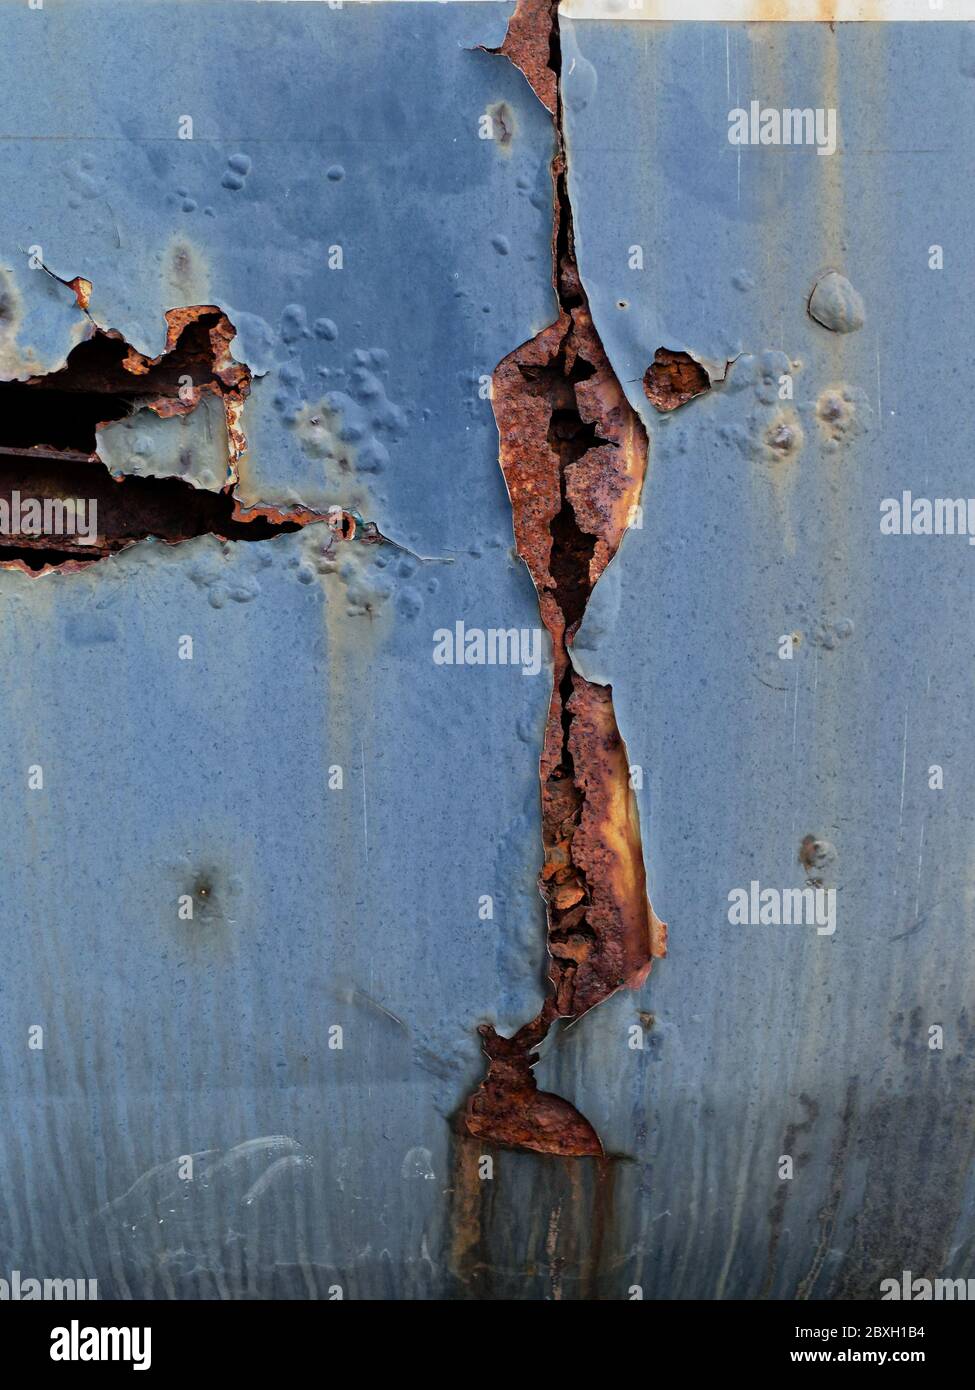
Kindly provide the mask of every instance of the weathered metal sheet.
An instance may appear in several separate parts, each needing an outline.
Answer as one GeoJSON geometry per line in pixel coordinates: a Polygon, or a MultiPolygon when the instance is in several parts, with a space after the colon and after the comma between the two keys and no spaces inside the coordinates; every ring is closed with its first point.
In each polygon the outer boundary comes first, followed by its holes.
{"type": "MultiPolygon", "coordinates": [[[[4,644],[4,927],[0,1250],[5,1268],[98,1278],[101,1296],[323,1295],[338,1282],[349,1296],[418,1295],[443,1284],[441,1224],[450,1177],[448,1120],[480,1075],[477,1022],[511,1028],[538,1008],[545,931],[537,892],[537,763],[551,676],[539,641],[540,669],[435,665],[432,633],[445,626],[540,628],[530,579],[511,554],[511,514],[497,460],[497,430],[480,378],[553,312],[548,274],[550,122],[517,72],[474,46],[501,42],[508,7],[138,4],[4,7],[0,109],[4,266],[22,307],[10,336],[32,372],[57,368],[92,325],[56,276],[91,280],[90,318],[150,356],[165,350],[167,309],[201,303],[224,308],[239,331],[232,349],[256,374],[240,420],[248,444],[239,496],[263,504],[347,506],[410,549],[335,540],[324,524],[262,543],[145,543],[75,574],[0,574],[4,644]],[[479,116],[503,103],[509,141],[479,139],[479,116]],[[189,1185],[176,1176],[179,1155],[206,1154],[189,1185]],[[410,85],[381,80],[393,52],[410,85]],[[195,900],[193,921],[178,919],[181,894],[195,900]],[[30,1026],[43,1026],[43,1051],[28,1050],[30,1026]],[[343,270],[327,266],[332,244],[344,246],[343,270]],[[32,766],[43,767],[43,789],[27,790],[32,766]],[[193,117],[193,140],[177,137],[182,116],[193,117]],[[30,245],[53,274],[28,268],[30,245]]],[[[113,472],[167,475],[187,430],[208,436],[195,481],[221,484],[228,446],[199,410],[182,419],[148,417],[105,427],[98,440],[113,472]]]]}
{"type": "Polygon", "coordinates": [[[44,410],[8,394],[4,487],[48,493],[103,461],[119,489],[104,559],[74,547],[37,574],[38,547],[0,565],[5,902],[0,1000],[0,1266],[49,1277],[97,1278],[101,1297],[785,1298],[875,1296],[883,1276],[968,1274],[972,1241],[971,861],[963,771],[973,738],[963,616],[972,597],[964,538],[881,535],[879,502],[902,493],[965,494],[961,382],[971,364],[966,196],[975,67],[967,24],[652,23],[571,0],[551,41],[549,3],[217,4],[76,2],[2,11],[0,381],[43,393],[67,362],[69,389],[134,401],[53,461],[44,410]],[[728,113],[751,103],[838,112],[837,152],[729,143],[728,113]],[[729,892],[761,886],[836,889],[836,930],[729,922],[729,892]],[[441,660],[461,625],[527,635],[514,665],[441,660]],[[68,355],[84,340],[94,385],[68,355]],[[494,1061],[486,1096],[478,1024],[494,1061]]]}
{"type": "MultiPolygon", "coordinates": [[[[606,350],[651,436],[642,529],[632,529],[592,599],[574,653],[586,676],[610,683],[631,760],[646,770],[640,802],[652,899],[671,926],[671,953],[645,990],[655,1018],[646,1157],[650,1194],[631,1232],[646,1297],[878,1297],[883,1277],[972,1273],[971,855],[965,765],[972,752],[971,666],[966,646],[950,633],[972,608],[971,552],[963,537],[881,535],[881,500],[895,496],[964,497],[969,473],[963,394],[935,383],[971,371],[968,181],[975,100],[967,25],[656,25],[562,20],[567,139],[580,268],[606,350]],[[839,123],[837,151],[728,143],[729,113],[757,99],[770,108],[834,108],[839,123]],[[739,887],[801,888],[811,877],[836,890],[836,930],[729,922],[729,892],[739,887]],[[689,354],[712,370],[712,388],[669,413],[657,413],[643,392],[643,375],[659,347],[689,354]],[[829,271],[845,276],[863,301],[862,327],[831,332],[806,310],[829,271]],[[780,1180],[780,1155],[793,1156],[796,1177],[780,1180]]],[[[627,1147],[633,1116],[590,1072],[569,1092],[590,1115],[599,1103],[603,1137],[627,1147]]],[[[614,1027],[604,1011],[589,1029],[608,1050],[614,1027]]]]}

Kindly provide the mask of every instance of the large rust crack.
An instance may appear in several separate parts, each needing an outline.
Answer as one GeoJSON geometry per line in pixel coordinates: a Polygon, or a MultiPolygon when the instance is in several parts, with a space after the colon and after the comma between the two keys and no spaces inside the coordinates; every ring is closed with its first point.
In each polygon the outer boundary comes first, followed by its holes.
{"type": "Polygon", "coordinates": [[[551,169],[554,189],[553,278],[559,305],[558,320],[503,359],[493,374],[493,404],[500,437],[500,461],[513,508],[516,547],[531,572],[554,653],[554,682],[540,765],[544,861],[539,881],[547,910],[550,991],[539,1014],[508,1039],[486,1023],[479,1028],[488,1062],[488,1076],[468,1101],[464,1120],[470,1134],[499,1144],[568,1156],[601,1155],[602,1147],[593,1126],[565,1099],[539,1090],[533,1074],[538,1047],[557,1020],[574,1020],[621,988],[642,985],[654,957],[665,953],[666,930],[648,901],[637,808],[609,688],[586,681],[573,668],[569,651],[595,583],[618,548],[643,486],[648,442],[642,423],[628,402],[596,332],[576,262],[562,118],[558,0],[520,0],[500,50],[523,71],[542,103],[553,112],[558,144],[551,169]]]}

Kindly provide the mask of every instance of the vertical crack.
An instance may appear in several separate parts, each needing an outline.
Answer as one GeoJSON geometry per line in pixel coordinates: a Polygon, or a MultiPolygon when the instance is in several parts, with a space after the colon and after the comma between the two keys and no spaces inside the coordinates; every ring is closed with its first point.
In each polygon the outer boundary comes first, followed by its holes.
{"type": "Polygon", "coordinates": [[[486,1023],[479,1028],[488,1062],[487,1078],[466,1104],[465,1123],[470,1134],[499,1144],[570,1156],[602,1154],[602,1146],[591,1124],[566,1099],[538,1090],[533,1073],[539,1046],[557,1020],[574,1020],[622,987],[638,987],[646,978],[653,958],[665,952],[666,929],[648,902],[637,807],[630,785],[627,754],[615,720],[611,689],[582,679],[571,664],[570,649],[595,584],[618,547],[642,488],[649,442],[641,422],[628,402],[595,330],[576,260],[563,127],[558,0],[519,0],[500,52],[520,68],[553,116],[557,139],[551,170],[554,190],[553,279],[560,309],[557,321],[502,360],[493,374],[493,401],[500,439],[500,462],[512,503],[517,550],[532,574],[555,657],[553,689],[540,764],[544,861],[538,883],[547,908],[550,990],[539,1014],[507,1039],[486,1023]]]}

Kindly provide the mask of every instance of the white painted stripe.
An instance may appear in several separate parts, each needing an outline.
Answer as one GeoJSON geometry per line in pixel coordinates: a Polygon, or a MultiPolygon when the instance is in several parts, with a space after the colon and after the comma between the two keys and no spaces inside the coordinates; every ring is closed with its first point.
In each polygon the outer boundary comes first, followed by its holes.
{"type": "MultiPolygon", "coordinates": [[[[612,20],[618,22],[783,22],[975,21],[975,0],[561,0],[560,13],[567,18],[581,20],[612,20]]],[[[339,9],[361,4],[424,4],[428,5],[486,3],[503,4],[505,0],[252,0],[253,3],[304,3],[339,9]]],[[[230,3],[230,0],[210,0],[210,3],[230,3]]],[[[195,0],[177,0],[177,3],[191,3],[195,0]]],[[[508,0],[512,11],[516,0],[508,0]]]]}
{"type": "Polygon", "coordinates": [[[768,22],[975,21],[975,0],[561,0],[560,13],[567,18],[624,22],[683,21],[737,22],[768,22]]]}

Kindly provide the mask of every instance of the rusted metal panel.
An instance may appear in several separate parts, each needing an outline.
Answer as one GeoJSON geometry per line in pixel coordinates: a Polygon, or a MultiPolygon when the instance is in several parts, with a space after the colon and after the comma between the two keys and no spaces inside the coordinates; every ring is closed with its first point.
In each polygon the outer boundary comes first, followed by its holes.
{"type": "MultiPolygon", "coordinates": [[[[3,571],[5,863],[0,1250],[5,1269],[96,1276],[101,1295],[200,1297],[273,1295],[417,1296],[443,1286],[451,1116],[479,1079],[478,1021],[513,1029],[539,1008],[545,923],[535,885],[540,844],[537,767],[551,677],[530,579],[516,559],[487,380],[499,359],[549,319],[551,121],[513,66],[476,48],[502,41],[507,6],[79,5],[3,9],[3,264],[11,287],[5,379],[51,373],[99,326],[150,359],[166,351],[166,311],[214,304],[238,329],[229,352],[254,375],[239,418],[247,454],[238,460],[199,404],[182,420],[151,413],[101,428],[96,443],[119,483],[97,470],[130,523],[132,486],[172,499],[181,530],[237,467],[239,505],[299,517],[302,529],[270,540],[143,542],[112,558],[41,576],[3,571]],[[433,633],[456,626],[534,631],[538,668],[435,664],[433,633]],[[500,108],[508,140],[479,138],[479,119],[500,108]],[[392,55],[421,85],[379,82],[392,55]],[[65,282],[79,274],[92,284],[87,315],[65,282]],[[192,468],[176,470],[186,433],[194,431],[192,468]],[[179,1177],[179,1156],[197,1154],[193,1182],[179,1177]],[[27,1047],[31,1026],[44,1027],[42,1050],[27,1047]],[[355,522],[328,527],[329,506],[355,522]],[[160,481],[177,470],[198,486],[160,481]]],[[[41,460],[4,457],[26,493],[41,460]]],[[[50,459],[66,490],[79,461],[50,459]]],[[[38,447],[59,412],[39,410],[38,447]]]]}
{"type": "Polygon", "coordinates": [[[965,1276],[971,1252],[970,863],[962,772],[973,739],[966,651],[930,615],[971,602],[964,539],[881,535],[878,504],[905,489],[964,496],[961,395],[944,391],[946,366],[964,380],[971,284],[962,277],[974,49],[969,25],[789,23],[659,23],[612,3],[282,4],[77,3],[2,12],[0,344],[0,513],[22,495],[98,500],[98,543],[24,535],[0,553],[6,902],[0,994],[0,1263],[32,1273],[96,1278],[102,1297],[787,1298],[869,1296],[900,1270],[965,1276]],[[836,153],[728,141],[729,116],[751,105],[837,112],[836,153]],[[832,929],[731,922],[728,896],[753,884],[836,893],[832,929]]]}
{"type": "MultiPolygon", "coordinates": [[[[609,682],[631,759],[646,771],[639,799],[653,903],[671,924],[671,952],[644,992],[654,1018],[644,1215],[629,1230],[634,1278],[648,1297],[879,1297],[881,1280],[907,1269],[933,1277],[972,1273],[971,861],[965,779],[957,774],[971,752],[970,660],[936,615],[965,615],[974,597],[964,538],[882,535],[881,504],[886,497],[967,495],[962,396],[934,387],[939,362],[965,375],[971,363],[966,184],[975,101],[967,25],[656,25],[563,19],[567,144],[580,269],[607,352],[651,436],[641,529],[632,529],[591,600],[574,655],[587,678],[609,682]],[[729,114],[755,100],[768,107],[835,110],[837,151],[729,143],[729,114]],[[818,883],[835,891],[835,928],[731,923],[728,894],[753,882],[783,890],[818,883]],[[706,366],[711,389],[662,414],[644,395],[643,375],[661,348],[706,366]],[[792,1156],[796,1177],[780,1179],[780,1155],[792,1156]],[[618,101],[619,85],[642,99],[618,101]],[[925,73],[943,73],[935,94],[925,73]]],[[[632,1123],[623,1079],[609,1101],[599,1077],[562,1084],[611,1141],[628,1148],[632,1123]]],[[[597,1050],[614,1045],[605,1010],[591,1021],[597,1050]]]]}

